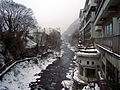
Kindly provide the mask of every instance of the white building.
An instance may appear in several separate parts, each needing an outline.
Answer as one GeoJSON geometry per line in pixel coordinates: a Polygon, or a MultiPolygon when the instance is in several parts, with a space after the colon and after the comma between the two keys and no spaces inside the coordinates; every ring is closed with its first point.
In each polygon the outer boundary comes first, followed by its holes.
{"type": "Polygon", "coordinates": [[[90,48],[86,49],[80,49],[80,51],[76,53],[78,65],[79,65],[79,78],[85,81],[96,81],[96,75],[97,71],[99,68],[100,62],[99,64],[99,60],[100,52],[96,49],[92,48],[88,49],[90,48]]]}

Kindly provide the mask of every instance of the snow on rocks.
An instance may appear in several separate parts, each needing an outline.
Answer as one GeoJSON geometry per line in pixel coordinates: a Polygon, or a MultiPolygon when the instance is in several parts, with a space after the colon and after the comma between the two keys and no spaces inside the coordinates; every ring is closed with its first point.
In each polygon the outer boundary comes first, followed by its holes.
{"type": "Polygon", "coordinates": [[[73,77],[73,70],[69,70],[69,71],[66,75],[67,78],[71,80],[73,79],[72,75],[73,77]]]}
{"type": "Polygon", "coordinates": [[[68,43],[67,47],[71,49],[69,50],[72,50],[74,53],[76,50],[76,48],[75,47],[70,45],[70,43],[68,43]]]}
{"type": "Polygon", "coordinates": [[[0,87],[0,90],[10,90],[8,88],[4,87],[0,87]]]}
{"type": "Polygon", "coordinates": [[[62,90],[67,90],[65,88],[70,89],[68,90],[72,90],[73,84],[74,84],[74,80],[78,82],[79,83],[85,83],[85,82],[79,79],[78,76],[78,68],[76,67],[75,69],[70,67],[69,66],[69,71],[70,72],[66,73],[66,78],[68,78],[68,80],[64,80],[63,79],[62,84],[64,88],[62,90]]]}
{"type": "Polygon", "coordinates": [[[67,80],[63,80],[61,84],[62,84],[64,88],[61,90],[66,90],[66,88],[70,90],[72,90],[73,84],[74,82],[72,76],[73,78],[73,71],[74,69],[70,67],[69,66],[69,71],[70,72],[66,73],[66,78],[69,78],[67,80]]]}
{"type": "MultiPolygon", "coordinates": [[[[85,85],[82,90],[100,90],[100,86],[99,88],[98,84],[95,83],[95,86],[91,87],[91,85],[89,83],[86,87],[85,85]]],[[[93,84],[92,82],[91,84],[93,84]]]]}
{"type": "Polygon", "coordinates": [[[64,55],[64,50],[61,50],[60,58],[61,57],[64,55]]]}
{"type": "Polygon", "coordinates": [[[72,90],[73,82],[74,81],[69,80],[66,80],[62,81],[62,83],[63,87],[68,88],[66,89],[72,90]]]}
{"type": "Polygon", "coordinates": [[[79,83],[85,83],[85,82],[81,80],[78,76],[78,72],[79,73],[77,66],[74,71],[74,77],[73,75],[74,80],[75,80],[79,83]]]}
{"type": "Polygon", "coordinates": [[[98,71],[98,73],[100,80],[104,80],[104,78],[102,76],[101,71],[98,71]]]}
{"type": "MultiPolygon", "coordinates": [[[[7,72],[3,77],[1,82],[0,80],[0,87],[7,88],[9,89],[8,90],[29,90],[30,90],[29,85],[30,82],[34,82],[36,79],[37,78],[39,77],[40,79],[40,76],[34,75],[40,73],[41,71],[46,69],[47,66],[53,63],[56,59],[53,59],[51,56],[50,58],[44,59],[42,60],[38,58],[33,58],[33,60],[22,62],[17,64],[13,67],[12,67],[11,71],[7,72]]],[[[0,89],[0,90],[4,90],[4,89],[0,89]]],[[[7,90],[7,89],[5,89],[6,90],[7,90]]]]}

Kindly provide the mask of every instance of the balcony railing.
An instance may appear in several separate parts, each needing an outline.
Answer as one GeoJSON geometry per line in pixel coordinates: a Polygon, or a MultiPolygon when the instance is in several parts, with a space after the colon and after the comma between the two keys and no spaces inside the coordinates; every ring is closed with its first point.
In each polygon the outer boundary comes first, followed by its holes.
{"type": "Polygon", "coordinates": [[[106,0],[98,0],[95,12],[96,16],[95,19],[95,21],[97,17],[105,1],[106,0]]]}
{"type": "Polygon", "coordinates": [[[91,18],[91,13],[89,13],[86,18],[86,22],[88,22],[91,18]]]}
{"type": "Polygon", "coordinates": [[[97,38],[95,39],[95,43],[100,45],[109,50],[115,53],[120,54],[120,35],[116,35],[118,36],[109,37],[97,38]]]}

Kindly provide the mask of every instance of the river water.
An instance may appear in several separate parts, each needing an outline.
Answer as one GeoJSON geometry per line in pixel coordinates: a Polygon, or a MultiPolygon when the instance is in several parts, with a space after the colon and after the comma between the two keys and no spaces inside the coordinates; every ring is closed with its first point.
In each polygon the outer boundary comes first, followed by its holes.
{"type": "Polygon", "coordinates": [[[44,70],[39,74],[37,74],[41,77],[39,78],[38,79],[37,77],[36,82],[32,82],[29,84],[31,89],[32,90],[61,90],[63,87],[61,83],[63,80],[67,80],[66,75],[66,73],[68,73],[70,67],[74,68],[73,67],[75,66],[72,66],[72,59],[74,55],[73,51],[72,51],[68,48],[66,43],[65,42],[62,46],[62,49],[64,52],[63,56],[61,58],[57,60],[52,64],[48,66],[46,70],[44,70]]]}

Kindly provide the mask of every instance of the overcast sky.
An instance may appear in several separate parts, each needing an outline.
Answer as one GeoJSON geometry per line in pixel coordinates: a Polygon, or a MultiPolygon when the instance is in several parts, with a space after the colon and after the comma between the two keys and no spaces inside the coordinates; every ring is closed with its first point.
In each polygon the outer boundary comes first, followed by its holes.
{"type": "Polygon", "coordinates": [[[32,9],[36,18],[37,19],[40,26],[43,27],[59,27],[61,28],[61,32],[64,32],[68,28],[70,24],[78,18],[80,9],[82,9],[84,6],[85,0],[14,0],[14,1],[22,4],[32,9]]]}

